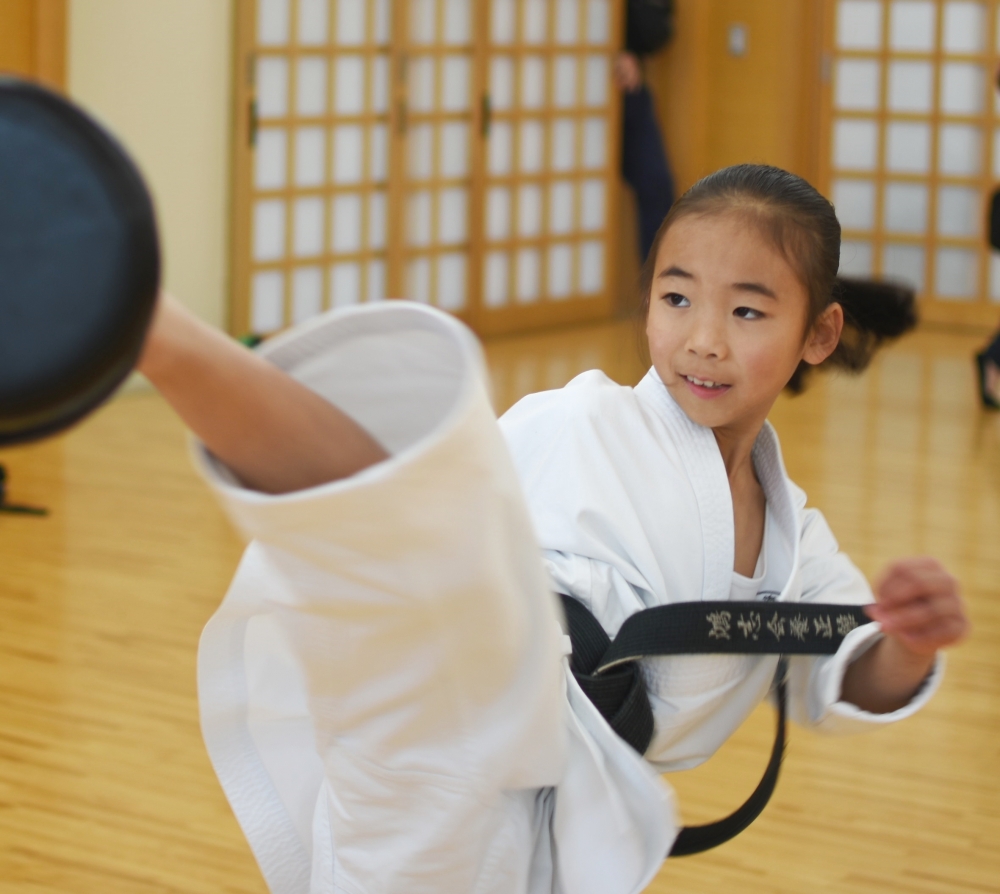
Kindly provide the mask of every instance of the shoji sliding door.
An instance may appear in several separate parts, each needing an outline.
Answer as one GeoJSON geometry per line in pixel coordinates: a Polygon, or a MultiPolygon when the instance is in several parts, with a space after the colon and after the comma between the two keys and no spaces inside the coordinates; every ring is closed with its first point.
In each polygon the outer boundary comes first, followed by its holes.
{"type": "Polygon", "coordinates": [[[391,20],[389,0],[367,3],[356,0],[262,0],[239,16],[239,39],[248,50],[240,55],[235,164],[233,272],[234,290],[233,331],[267,333],[306,319],[331,306],[382,299],[387,279],[391,20]]]}
{"type": "Polygon", "coordinates": [[[232,326],[234,332],[268,334],[333,307],[401,296],[456,313],[481,332],[499,332],[604,316],[612,309],[611,235],[619,142],[619,98],[611,83],[611,60],[621,38],[622,0],[238,0],[232,326]]]}
{"type": "Polygon", "coordinates": [[[485,96],[484,243],[481,326],[485,331],[519,328],[533,320],[546,321],[579,319],[604,313],[609,281],[609,234],[618,160],[617,106],[610,78],[611,51],[620,39],[612,3],[600,0],[484,0],[489,12],[485,25],[488,90],[485,96]]]}
{"type": "Polygon", "coordinates": [[[997,3],[960,0],[830,0],[828,7],[826,46],[829,74],[826,93],[824,150],[827,184],[844,230],[842,270],[861,275],[879,274],[907,280],[921,292],[925,319],[994,325],[1000,312],[1000,256],[988,248],[985,233],[988,198],[1000,178],[1000,122],[995,82],[1000,36],[997,3]]]}

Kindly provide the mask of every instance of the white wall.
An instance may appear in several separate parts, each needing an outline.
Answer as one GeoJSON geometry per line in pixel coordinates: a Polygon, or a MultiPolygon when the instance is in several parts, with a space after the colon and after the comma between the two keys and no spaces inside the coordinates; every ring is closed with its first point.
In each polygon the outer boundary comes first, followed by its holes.
{"type": "Polygon", "coordinates": [[[156,201],[164,256],[164,284],[207,321],[222,326],[228,311],[228,258],[233,0],[69,0],[67,84],[69,95],[107,125],[125,144],[142,170],[156,201]]]}

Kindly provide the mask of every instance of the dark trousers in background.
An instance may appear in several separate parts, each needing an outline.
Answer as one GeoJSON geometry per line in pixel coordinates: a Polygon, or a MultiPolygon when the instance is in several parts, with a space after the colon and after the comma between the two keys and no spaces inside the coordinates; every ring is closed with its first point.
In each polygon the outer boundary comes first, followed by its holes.
{"type": "Polygon", "coordinates": [[[994,339],[985,350],[984,353],[985,357],[991,361],[995,365],[1000,367],[1000,332],[994,339]]]}
{"type": "Polygon", "coordinates": [[[643,262],[649,253],[656,233],[674,200],[674,186],[654,109],[652,96],[646,86],[634,92],[624,94],[623,116],[622,170],[624,178],[634,192],[638,208],[640,255],[643,262]]]}

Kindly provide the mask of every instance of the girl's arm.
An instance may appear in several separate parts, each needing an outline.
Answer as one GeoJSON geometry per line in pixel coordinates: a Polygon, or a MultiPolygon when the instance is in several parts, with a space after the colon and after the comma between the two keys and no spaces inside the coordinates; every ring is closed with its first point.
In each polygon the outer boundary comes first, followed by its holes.
{"type": "Polygon", "coordinates": [[[842,685],[842,698],[871,713],[888,713],[905,707],[917,693],[932,668],[937,650],[957,643],[967,635],[969,627],[957,582],[935,559],[916,558],[898,561],[886,571],[875,589],[877,603],[865,608],[867,614],[881,625],[885,636],[847,668],[842,685]]]}
{"type": "Polygon", "coordinates": [[[366,431],[343,412],[260,357],[198,320],[169,295],[162,295],[138,367],[180,415],[192,432],[250,488],[270,493],[282,493],[307,488],[349,476],[386,458],[388,454],[366,431]]]}

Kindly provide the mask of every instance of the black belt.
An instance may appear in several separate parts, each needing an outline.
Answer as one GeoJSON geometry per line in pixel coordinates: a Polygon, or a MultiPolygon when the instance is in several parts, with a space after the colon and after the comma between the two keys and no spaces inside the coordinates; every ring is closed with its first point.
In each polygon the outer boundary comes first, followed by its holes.
{"type": "Polygon", "coordinates": [[[683,827],[668,856],[681,856],[700,852],[726,842],[749,826],[763,810],[775,789],[786,742],[786,687],[787,655],[799,654],[834,654],[850,630],[871,622],[860,606],[771,602],[687,602],[645,609],[627,618],[613,642],[590,611],[576,599],[560,593],[573,649],[570,667],[581,688],[618,735],[643,755],[653,735],[653,714],[637,661],[645,657],[688,654],[780,654],[775,683],[777,698],[777,731],[769,762],[761,781],[746,802],[728,817],[706,825],[683,827]]]}

